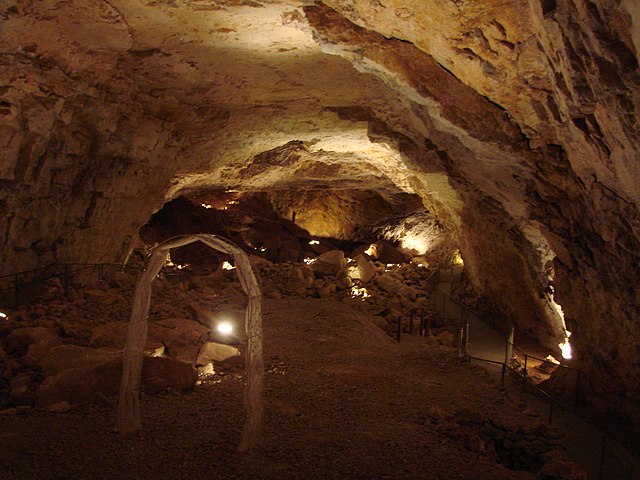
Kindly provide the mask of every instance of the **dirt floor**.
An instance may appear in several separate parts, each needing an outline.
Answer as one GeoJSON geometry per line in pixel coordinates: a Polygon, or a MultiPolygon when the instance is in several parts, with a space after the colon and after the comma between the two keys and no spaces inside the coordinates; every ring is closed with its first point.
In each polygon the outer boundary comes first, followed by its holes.
{"type": "Polygon", "coordinates": [[[544,450],[547,458],[562,459],[561,435],[549,429],[522,404],[490,380],[482,368],[458,361],[454,348],[439,345],[432,339],[411,335],[398,344],[370,322],[368,316],[334,300],[289,298],[264,302],[265,386],[264,447],[249,454],[235,453],[243,421],[243,376],[238,372],[204,378],[194,391],[184,395],[171,394],[143,399],[143,433],[128,439],[115,432],[115,399],[108,405],[75,407],[70,412],[56,414],[33,409],[16,414],[0,416],[0,479],[183,479],[187,478],[318,479],[533,479],[536,474],[506,468],[500,461],[514,468],[540,469],[544,450]]]}

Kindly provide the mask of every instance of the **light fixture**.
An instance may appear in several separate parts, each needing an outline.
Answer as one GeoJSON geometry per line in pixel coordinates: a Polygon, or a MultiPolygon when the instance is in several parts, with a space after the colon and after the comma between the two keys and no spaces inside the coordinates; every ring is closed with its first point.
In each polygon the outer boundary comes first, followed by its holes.
{"type": "Polygon", "coordinates": [[[310,242],[309,240],[309,245],[317,245],[321,243],[317,240],[311,240],[310,242]]]}
{"type": "Polygon", "coordinates": [[[224,261],[222,265],[222,269],[227,270],[232,270],[236,268],[237,267],[233,266],[230,262],[226,261],[224,261]]]}
{"type": "Polygon", "coordinates": [[[8,317],[4,312],[0,312],[0,319],[7,320],[8,318],[8,317]]]}
{"type": "Polygon", "coordinates": [[[233,325],[229,322],[222,322],[217,325],[217,331],[222,334],[224,335],[228,335],[232,333],[233,329],[233,325]]]}
{"type": "Polygon", "coordinates": [[[377,245],[375,244],[371,244],[365,251],[366,254],[373,257],[377,257],[377,245]]]}
{"type": "Polygon", "coordinates": [[[571,336],[571,332],[570,331],[566,331],[566,337],[563,343],[562,343],[558,345],[562,353],[562,357],[565,359],[571,359],[572,357],[572,348],[569,341],[569,337],[571,336]]]}

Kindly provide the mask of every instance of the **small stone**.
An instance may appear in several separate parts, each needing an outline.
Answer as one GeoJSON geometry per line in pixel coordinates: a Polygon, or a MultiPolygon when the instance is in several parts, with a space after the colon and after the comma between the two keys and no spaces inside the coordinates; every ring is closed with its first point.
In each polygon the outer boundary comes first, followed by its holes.
{"type": "Polygon", "coordinates": [[[198,368],[199,373],[202,375],[207,376],[214,375],[215,373],[215,369],[213,363],[209,363],[204,366],[198,368]]]}
{"type": "Polygon", "coordinates": [[[66,401],[61,401],[63,402],[58,402],[48,406],[47,410],[52,413],[66,413],[70,411],[72,407],[71,407],[70,403],[66,401]]]}

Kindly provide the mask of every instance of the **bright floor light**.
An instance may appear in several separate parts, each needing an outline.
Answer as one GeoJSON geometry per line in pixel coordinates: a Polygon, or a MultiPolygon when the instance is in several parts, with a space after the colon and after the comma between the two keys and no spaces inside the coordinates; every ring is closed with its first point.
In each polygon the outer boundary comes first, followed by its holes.
{"type": "Polygon", "coordinates": [[[231,334],[233,330],[233,325],[229,322],[222,322],[217,325],[217,329],[219,333],[226,335],[227,335],[231,334]]]}
{"type": "Polygon", "coordinates": [[[230,262],[226,261],[224,261],[222,267],[222,269],[227,270],[232,270],[236,268],[237,267],[233,266],[230,262]]]}

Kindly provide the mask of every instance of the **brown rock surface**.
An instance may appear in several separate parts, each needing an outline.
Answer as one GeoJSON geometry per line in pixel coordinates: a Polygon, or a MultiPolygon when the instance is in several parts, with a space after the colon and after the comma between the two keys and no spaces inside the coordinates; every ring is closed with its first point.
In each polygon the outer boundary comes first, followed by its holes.
{"type": "Polygon", "coordinates": [[[133,476],[180,479],[189,471],[218,478],[365,478],[400,478],[429,476],[439,480],[532,480],[544,462],[543,452],[554,451],[551,461],[557,463],[567,459],[560,440],[547,438],[550,429],[518,410],[518,402],[496,385],[488,389],[486,374],[479,368],[458,361],[451,349],[430,345],[426,338],[414,336],[399,345],[383,334],[360,313],[332,300],[289,299],[265,302],[265,356],[268,361],[265,376],[265,446],[248,455],[237,455],[235,449],[244,414],[242,403],[243,378],[241,374],[217,375],[200,382],[189,395],[167,395],[160,397],[143,397],[143,434],[130,438],[118,438],[111,433],[115,420],[113,408],[104,404],[75,406],[64,415],[36,411],[22,416],[13,411],[0,417],[0,450],[4,452],[4,471],[16,478],[66,477],[117,478],[133,476]],[[530,447],[525,451],[508,438],[521,439],[526,434],[530,447]],[[485,443],[485,449],[469,448],[481,440],[485,443]]]}
{"type": "MultiPolygon", "coordinates": [[[[122,360],[121,355],[111,354],[111,359],[107,356],[103,357],[99,351],[94,349],[88,349],[94,351],[95,355],[89,355],[91,361],[84,361],[80,363],[71,364],[66,368],[62,369],[54,376],[47,378],[37,390],[37,406],[44,408],[64,401],[74,404],[93,403],[102,401],[105,397],[110,399],[119,393],[122,368],[122,360]]],[[[144,356],[141,384],[143,391],[149,394],[155,394],[172,390],[178,392],[183,392],[194,387],[197,377],[194,367],[190,364],[164,357],[148,357],[144,356]]]]}
{"type": "MultiPolygon", "coordinates": [[[[180,0],[162,2],[73,0],[64,2],[21,0],[2,4],[0,110],[0,273],[11,273],[56,262],[124,262],[140,228],[161,205],[183,193],[209,189],[267,192],[283,212],[308,203],[308,228],[348,235],[362,199],[385,198],[414,193],[438,219],[462,252],[470,285],[494,308],[556,350],[565,330],[554,302],[561,303],[577,358],[584,368],[636,396],[640,361],[638,352],[640,245],[639,184],[640,13],[634,1],[547,1],[327,0],[324,4],[285,0],[228,1],[180,0]],[[337,192],[296,196],[288,203],[288,192],[306,190],[337,192]],[[326,201],[327,215],[316,214],[323,198],[345,198],[345,202],[326,201]]],[[[269,245],[276,260],[297,259],[296,234],[269,245]]],[[[268,229],[246,240],[268,242],[268,229]]]]}

